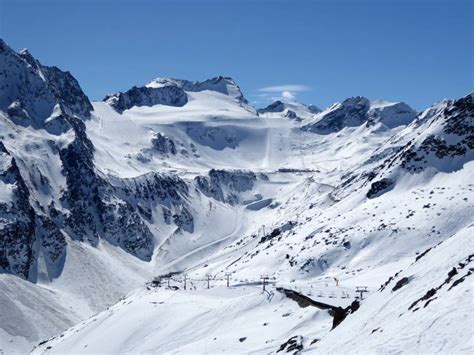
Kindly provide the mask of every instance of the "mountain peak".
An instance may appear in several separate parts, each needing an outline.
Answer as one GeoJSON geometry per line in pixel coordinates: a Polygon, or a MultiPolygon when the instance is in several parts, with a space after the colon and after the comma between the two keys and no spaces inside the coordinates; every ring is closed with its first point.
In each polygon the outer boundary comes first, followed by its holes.
{"type": "Polygon", "coordinates": [[[135,106],[153,106],[161,104],[164,105],[180,107],[186,104],[188,100],[187,96],[183,89],[179,86],[170,81],[166,82],[168,83],[161,82],[160,85],[149,85],[141,87],[135,86],[125,92],[120,92],[108,95],[102,100],[107,103],[120,113],[135,106]]]}
{"type": "Polygon", "coordinates": [[[53,113],[58,105],[63,113],[80,116],[85,118],[90,116],[90,112],[93,108],[88,99],[73,76],[69,72],[64,72],[57,68],[45,66],[32,56],[28,50],[24,49],[17,53],[2,40],[0,44],[0,66],[3,70],[4,79],[0,85],[0,108],[9,112],[10,119],[19,124],[36,127],[43,127],[46,121],[53,113]]]}
{"type": "Polygon", "coordinates": [[[18,51],[18,55],[34,68],[38,68],[39,63],[38,62],[29,51],[26,47],[19,52],[18,51]]]}
{"type": "Polygon", "coordinates": [[[0,52],[10,48],[5,41],[1,38],[0,39],[0,52]]]}
{"type": "Polygon", "coordinates": [[[361,96],[356,96],[354,97],[350,97],[346,99],[341,103],[346,109],[359,111],[368,110],[370,106],[370,101],[368,98],[361,96]]]}
{"type": "Polygon", "coordinates": [[[102,100],[112,105],[117,111],[121,112],[134,106],[152,106],[160,104],[174,106],[182,106],[186,104],[188,100],[186,92],[214,91],[231,97],[241,104],[248,104],[239,87],[234,80],[230,77],[220,75],[203,81],[191,81],[187,80],[163,77],[157,77],[142,87],[135,86],[131,89],[123,93],[121,92],[114,94],[108,95],[102,100]]]}
{"type": "Polygon", "coordinates": [[[247,104],[248,102],[241,91],[240,87],[236,84],[235,80],[230,77],[219,75],[221,76],[214,77],[201,82],[197,81],[191,82],[188,81],[186,86],[183,88],[187,91],[197,91],[197,92],[206,90],[218,92],[232,97],[241,103],[247,104]]]}
{"type": "Polygon", "coordinates": [[[417,114],[413,109],[403,102],[390,102],[382,100],[371,101],[367,98],[362,96],[355,96],[346,99],[339,103],[334,104],[317,115],[314,121],[309,123],[302,128],[315,133],[327,134],[339,131],[346,127],[356,127],[365,124],[369,127],[379,122],[389,128],[408,124],[414,120],[417,114]]]}
{"type": "Polygon", "coordinates": [[[276,100],[264,108],[258,109],[257,111],[259,115],[264,115],[268,117],[280,117],[292,119],[298,121],[302,121],[303,119],[312,118],[314,114],[321,112],[319,108],[313,105],[306,105],[301,103],[295,102],[286,102],[280,100],[276,100]]]}
{"type": "Polygon", "coordinates": [[[256,111],[260,113],[275,112],[281,112],[285,109],[285,105],[282,101],[278,100],[270,104],[266,107],[261,109],[259,109],[256,111]]]}

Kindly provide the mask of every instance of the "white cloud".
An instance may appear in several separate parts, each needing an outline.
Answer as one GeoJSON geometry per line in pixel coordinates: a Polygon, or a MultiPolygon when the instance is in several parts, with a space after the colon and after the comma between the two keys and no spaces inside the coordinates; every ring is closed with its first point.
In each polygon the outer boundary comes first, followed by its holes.
{"type": "Polygon", "coordinates": [[[292,92],[288,91],[283,91],[281,94],[282,98],[286,99],[287,100],[295,100],[296,97],[295,96],[292,92]]]}
{"type": "Polygon", "coordinates": [[[293,102],[297,101],[297,97],[299,93],[308,91],[312,90],[311,87],[305,85],[299,84],[281,84],[283,85],[278,85],[263,87],[258,89],[254,96],[258,102],[280,101],[287,102],[293,102]]]}
{"type": "Polygon", "coordinates": [[[257,90],[260,92],[274,93],[277,92],[292,92],[290,93],[297,92],[302,92],[312,90],[309,86],[297,84],[287,84],[283,85],[279,85],[263,87],[257,90]]]}
{"type": "Polygon", "coordinates": [[[287,102],[296,101],[298,94],[299,93],[312,90],[309,86],[298,84],[281,84],[283,85],[278,85],[263,87],[258,89],[259,93],[254,96],[264,99],[270,99],[274,101],[278,100],[287,102]]]}

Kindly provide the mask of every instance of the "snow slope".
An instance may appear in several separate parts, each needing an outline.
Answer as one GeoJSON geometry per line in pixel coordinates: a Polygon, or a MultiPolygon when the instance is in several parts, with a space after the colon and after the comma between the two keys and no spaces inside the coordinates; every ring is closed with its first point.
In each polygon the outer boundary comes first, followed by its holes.
{"type": "MultiPolygon", "coordinates": [[[[192,353],[210,353],[225,352],[232,348],[232,353],[261,353],[270,352],[280,345],[279,339],[291,337],[294,323],[293,319],[297,319],[301,326],[316,335],[326,334],[329,330],[329,316],[326,312],[300,308],[292,301],[278,293],[270,300],[255,286],[233,288],[215,288],[211,290],[181,291],[158,290],[142,291],[131,296],[122,302],[110,308],[89,321],[84,322],[66,332],[62,338],[58,338],[48,343],[51,353],[79,352],[102,353],[124,353],[128,352],[173,354],[192,353]],[[77,337],[81,332],[87,333],[88,337],[77,337]]],[[[33,352],[41,353],[42,346],[33,352]]]]}

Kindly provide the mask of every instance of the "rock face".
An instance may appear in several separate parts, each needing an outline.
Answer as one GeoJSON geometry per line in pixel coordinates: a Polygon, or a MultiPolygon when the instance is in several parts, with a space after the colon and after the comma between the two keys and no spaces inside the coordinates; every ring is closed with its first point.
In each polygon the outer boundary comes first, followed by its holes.
{"type": "Polygon", "coordinates": [[[0,271],[12,273],[20,276],[24,278],[28,278],[30,268],[33,263],[34,257],[32,249],[34,244],[35,218],[35,213],[29,203],[29,191],[21,175],[15,160],[9,153],[0,141],[0,180],[3,190],[6,190],[10,196],[3,196],[0,206],[0,212],[1,220],[0,239],[2,242],[2,247],[0,250],[0,271]]]}
{"type": "MultiPolygon", "coordinates": [[[[88,99],[82,92],[76,80],[68,72],[63,72],[57,68],[44,66],[34,59],[28,51],[24,50],[17,54],[0,39],[0,74],[2,78],[0,88],[0,110],[6,113],[0,117],[2,133],[6,135],[11,127],[6,120],[16,123],[20,132],[17,138],[13,133],[1,137],[1,177],[3,190],[9,193],[2,193],[0,227],[0,271],[11,273],[35,282],[38,276],[37,264],[38,256],[40,253],[44,260],[47,274],[56,277],[64,261],[65,251],[65,238],[59,226],[52,220],[59,216],[53,206],[44,206],[38,201],[37,196],[48,191],[52,183],[35,165],[31,165],[23,159],[35,159],[30,157],[17,156],[15,150],[10,150],[8,142],[13,138],[18,146],[27,145],[26,151],[38,149],[41,143],[24,141],[21,132],[22,127],[33,129],[45,129],[49,134],[60,135],[68,131],[80,131],[81,120],[89,118],[92,106],[88,99]],[[32,173],[28,168],[36,168],[36,172],[32,173]]],[[[45,145],[55,145],[52,140],[44,140],[45,145]]],[[[55,146],[56,152],[61,148],[55,146]]]]}
{"type": "Polygon", "coordinates": [[[163,222],[167,224],[173,223],[180,228],[190,232],[194,229],[194,219],[190,212],[186,201],[189,194],[189,188],[185,181],[174,175],[162,175],[155,173],[151,173],[135,178],[119,180],[115,186],[119,196],[134,210],[138,212],[141,218],[150,223],[155,222],[163,222]],[[154,216],[152,211],[158,207],[161,207],[163,214],[163,221],[156,221],[158,217],[154,216]]]}
{"type": "Polygon", "coordinates": [[[299,118],[295,112],[291,110],[287,110],[286,114],[285,115],[286,118],[293,119],[297,120],[299,118]]]}
{"type": "Polygon", "coordinates": [[[9,115],[16,123],[37,128],[43,128],[46,122],[51,128],[55,120],[64,121],[60,114],[88,118],[93,108],[88,98],[82,91],[79,85],[69,72],[64,72],[55,67],[44,66],[34,59],[28,51],[24,50],[17,54],[0,39],[0,76],[1,80],[0,89],[0,109],[7,111],[9,115]]]}
{"type": "Polygon", "coordinates": [[[115,94],[109,95],[104,98],[104,101],[111,105],[116,111],[120,113],[135,106],[152,106],[160,104],[171,106],[184,106],[187,102],[187,96],[183,89],[174,85],[168,85],[156,88],[148,87],[134,87],[124,93],[120,92],[115,94]]]}
{"type": "Polygon", "coordinates": [[[278,100],[274,102],[266,107],[267,108],[259,109],[256,111],[259,113],[278,112],[283,112],[285,109],[285,104],[281,101],[278,100]]]}
{"type": "Polygon", "coordinates": [[[370,198],[376,197],[387,191],[392,188],[393,188],[394,182],[387,178],[386,178],[381,179],[381,180],[373,182],[368,192],[367,193],[367,197],[370,198]]]}
{"type": "Polygon", "coordinates": [[[231,171],[225,170],[218,170],[212,169],[209,173],[208,177],[200,176],[196,177],[195,181],[198,188],[202,193],[219,201],[225,202],[233,205],[239,202],[238,194],[242,192],[250,190],[254,185],[258,177],[253,172],[240,170],[231,171]]]}
{"type": "Polygon", "coordinates": [[[63,204],[68,207],[69,213],[65,220],[64,228],[72,238],[88,242],[96,246],[100,237],[101,237],[143,260],[150,260],[153,250],[153,239],[152,234],[140,216],[139,212],[126,200],[119,198],[116,190],[106,179],[96,172],[93,162],[93,147],[85,134],[85,128],[82,122],[77,122],[77,126],[73,127],[77,138],[65,148],[59,152],[67,182],[67,189],[62,197],[63,204]]]}
{"type": "Polygon", "coordinates": [[[171,154],[176,155],[177,153],[176,147],[174,142],[170,137],[160,134],[162,133],[158,133],[153,137],[151,142],[154,149],[160,153],[165,154],[171,154]]]}
{"type": "Polygon", "coordinates": [[[0,185],[3,191],[9,191],[9,196],[3,195],[0,201],[0,241],[2,241],[2,248],[0,248],[0,271],[11,273],[35,282],[37,278],[36,267],[37,256],[40,251],[45,259],[46,266],[50,271],[52,275],[57,276],[56,270],[61,267],[64,260],[66,243],[64,235],[52,221],[50,217],[38,214],[30,203],[30,192],[22,176],[15,160],[0,141],[0,185]]]}

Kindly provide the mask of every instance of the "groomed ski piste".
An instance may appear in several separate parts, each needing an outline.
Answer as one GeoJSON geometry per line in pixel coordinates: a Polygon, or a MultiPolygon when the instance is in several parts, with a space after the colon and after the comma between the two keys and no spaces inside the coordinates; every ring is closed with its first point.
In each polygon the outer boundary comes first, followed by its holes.
{"type": "MultiPolygon", "coordinates": [[[[31,124],[17,117],[14,108],[0,106],[0,138],[6,152],[1,152],[0,171],[19,172],[29,193],[28,200],[37,215],[48,215],[52,201],[58,213],[50,219],[58,225],[65,242],[56,247],[63,261],[52,263],[47,245],[39,247],[28,277],[0,272],[0,353],[63,354],[67,353],[254,354],[295,353],[473,353],[473,325],[474,171],[472,139],[474,120],[473,95],[437,103],[423,112],[415,112],[407,104],[353,97],[322,110],[294,102],[280,103],[258,110],[247,103],[236,83],[230,78],[218,77],[201,82],[159,78],[129,95],[119,93],[92,104],[89,117],[74,116],[84,122],[84,130],[56,129],[59,105],[43,121],[31,124]],[[76,229],[65,223],[76,202],[63,196],[78,185],[83,193],[88,193],[81,180],[96,184],[106,212],[89,209],[91,224],[108,226],[97,238],[84,227],[76,229]],[[92,151],[83,165],[92,169],[75,170],[58,152],[81,138],[92,151]],[[81,170],[93,174],[93,178],[81,176],[81,170]],[[264,292],[261,276],[268,276],[264,292]],[[18,170],[11,168],[13,158],[18,170]]],[[[19,180],[0,179],[0,202],[7,204],[14,200],[19,180]]],[[[47,71],[29,66],[35,76],[47,71]]],[[[23,59],[10,54],[14,63],[23,59]]]]}

